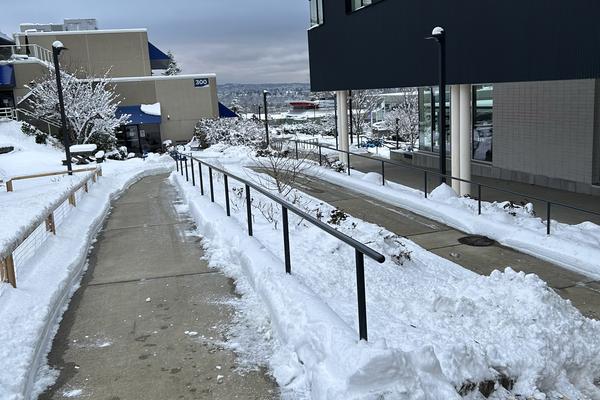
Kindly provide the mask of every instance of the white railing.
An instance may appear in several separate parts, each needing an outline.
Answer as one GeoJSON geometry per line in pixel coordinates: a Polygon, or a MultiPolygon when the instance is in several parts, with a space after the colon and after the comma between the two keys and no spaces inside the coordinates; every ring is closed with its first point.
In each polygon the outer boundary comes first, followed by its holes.
{"type": "Polygon", "coordinates": [[[40,60],[50,66],[52,65],[53,59],[52,52],[36,44],[30,45],[10,45],[0,46],[0,61],[15,61],[32,58],[40,60]]]}
{"type": "Polygon", "coordinates": [[[33,125],[38,129],[42,131],[46,128],[48,130],[44,132],[52,135],[52,128],[56,131],[60,130],[60,125],[56,122],[42,117],[38,117],[30,111],[26,109],[18,108],[0,108],[0,120],[5,119],[9,119],[17,121],[22,121],[30,123],[34,121],[33,125]]]}

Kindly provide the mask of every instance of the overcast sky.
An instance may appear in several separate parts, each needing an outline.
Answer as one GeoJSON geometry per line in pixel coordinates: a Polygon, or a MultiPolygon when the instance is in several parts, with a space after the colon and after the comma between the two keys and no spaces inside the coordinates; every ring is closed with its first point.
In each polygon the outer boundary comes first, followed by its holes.
{"type": "Polygon", "coordinates": [[[12,2],[0,12],[0,31],[10,35],[18,30],[19,23],[26,22],[42,23],[61,22],[65,18],[97,18],[100,29],[123,28],[148,28],[149,40],[163,51],[172,50],[184,73],[216,73],[219,83],[262,83],[309,82],[308,69],[307,31],[309,16],[309,4],[306,0],[100,0],[27,0],[12,2]]]}

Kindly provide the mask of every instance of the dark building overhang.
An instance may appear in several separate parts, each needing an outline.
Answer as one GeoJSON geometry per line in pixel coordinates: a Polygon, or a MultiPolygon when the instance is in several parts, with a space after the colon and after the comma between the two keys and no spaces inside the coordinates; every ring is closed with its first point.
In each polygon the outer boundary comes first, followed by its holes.
{"type": "Polygon", "coordinates": [[[5,34],[1,32],[0,33],[0,44],[1,46],[8,45],[13,45],[15,44],[14,40],[5,34]]]}
{"type": "Polygon", "coordinates": [[[311,88],[315,91],[436,85],[438,78],[438,48],[435,41],[425,39],[437,25],[443,27],[446,33],[447,53],[447,84],[508,82],[600,78],[600,25],[597,20],[600,13],[600,2],[596,0],[503,0],[465,0],[459,1],[437,0],[383,0],[353,12],[348,12],[344,1],[323,1],[323,24],[308,31],[310,62],[311,88]]]}
{"type": "Polygon", "coordinates": [[[144,113],[141,109],[141,105],[134,105],[130,106],[119,106],[117,109],[116,116],[119,117],[125,114],[129,114],[129,125],[138,125],[157,124],[161,124],[161,116],[158,116],[144,113]]]}
{"type": "Polygon", "coordinates": [[[169,56],[152,44],[152,43],[148,42],[149,52],[150,63],[152,69],[167,69],[171,60],[169,56]]]}
{"type": "Polygon", "coordinates": [[[220,102],[218,103],[219,109],[219,117],[222,118],[231,118],[238,117],[238,115],[233,111],[220,102]]]}
{"type": "Polygon", "coordinates": [[[4,64],[0,66],[0,89],[11,89],[15,87],[15,81],[14,66],[10,64],[4,64]]]}

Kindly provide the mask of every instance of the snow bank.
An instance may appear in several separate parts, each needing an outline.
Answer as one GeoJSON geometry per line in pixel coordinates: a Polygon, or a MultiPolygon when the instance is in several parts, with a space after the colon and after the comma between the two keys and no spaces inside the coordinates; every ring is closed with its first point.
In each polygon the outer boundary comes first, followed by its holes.
{"type": "MultiPolygon", "coordinates": [[[[45,359],[57,330],[59,322],[71,296],[77,288],[86,264],[89,247],[109,210],[111,201],[130,185],[144,176],[171,171],[174,166],[172,159],[166,156],[151,155],[146,162],[138,159],[104,164],[103,175],[79,201],[77,207],[70,210],[67,222],[61,225],[56,234],[43,243],[29,261],[19,269],[17,289],[4,288],[0,297],[0,366],[0,399],[11,400],[34,398],[55,380],[56,374],[48,369],[45,359]]],[[[24,224],[29,224],[33,218],[43,214],[47,204],[74,182],[67,179],[56,185],[22,188],[12,193],[0,193],[0,213],[2,220],[0,232],[3,238],[15,235],[19,229],[10,218],[15,217],[24,224]],[[61,186],[56,191],[50,189],[55,186],[61,186]]],[[[52,159],[55,163],[61,159],[62,153],[42,145],[31,144],[26,136],[19,132],[20,126],[13,125],[11,129],[0,123],[0,140],[10,140],[19,145],[19,151],[0,157],[0,169],[11,170],[14,162],[30,165],[30,169],[42,169],[52,159]]]]}
{"type": "Polygon", "coordinates": [[[156,116],[161,116],[161,106],[160,102],[156,102],[158,103],[150,104],[142,104],[141,107],[141,111],[146,114],[156,116]]]}
{"type": "MultiPolygon", "coordinates": [[[[458,389],[486,381],[497,382],[496,399],[507,399],[517,395],[556,398],[596,398],[600,392],[593,382],[600,376],[600,322],[583,317],[569,302],[561,298],[536,276],[508,270],[480,276],[424,250],[412,242],[402,239],[379,227],[349,216],[336,228],[386,255],[387,262],[379,265],[366,259],[367,307],[370,342],[358,342],[354,251],[323,232],[290,215],[290,237],[292,257],[292,277],[284,274],[281,231],[264,218],[280,221],[279,207],[269,209],[267,200],[253,192],[254,237],[247,237],[245,199],[238,183],[230,179],[232,218],[227,218],[222,208],[223,196],[215,196],[219,208],[177,174],[170,177],[178,186],[198,226],[211,265],[219,268],[236,280],[236,287],[259,297],[268,310],[276,351],[269,358],[274,375],[284,392],[307,393],[306,397],[316,399],[372,399],[376,398],[431,399],[458,399],[458,389]],[[512,390],[499,387],[502,380],[515,382],[512,390]]],[[[240,166],[249,160],[244,149],[221,147],[217,150],[196,153],[240,176],[253,178],[256,174],[240,166]]],[[[304,208],[327,218],[334,208],[301,192],[295,191],[290,194],[304,208]]],[[[215,185],[218,194],[223,183],[216,174],[215,185]]],[[[439,197],[452,197],[447,191],[439,197]]]]}
{"type": "Polygon", "coordinates": [[[77,144],[79,145],[74,145],[70,146],[70,151],[73,152],[92,152],[96,151],[98,145],[94,144],[77,144]]]}

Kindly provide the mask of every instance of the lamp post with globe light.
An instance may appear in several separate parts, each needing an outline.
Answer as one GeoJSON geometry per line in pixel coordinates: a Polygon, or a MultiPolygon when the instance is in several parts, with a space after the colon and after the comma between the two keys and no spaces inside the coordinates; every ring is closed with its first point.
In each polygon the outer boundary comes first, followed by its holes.
{"type": "Polygon", "coordinates": [[[267,99],[267,95],[270,94],[267,90],[263,90],[263,98],[264,108],[265,122],[266,142],[266,146],[269,147],[269,124],[268,120],[267,99]]]}
{"type": "Polygon", "coordinates": [[[66,117],[63,94],[59,60],[59,56],[62,51],[68,49],[59,41],[54,41],[52,46],[57,88],[61,118],[61,128],[63,136],[63,141],[65,150],[67,170],[69,175],[72,175],[72,166],[70,150],[70,140],[66,124],[66,117]]]}
{"type": "MultiPolygon", "coordinates": [[[[440,178],[441,183],[446,183],[446,98],[446,51],[445,32],[442,27],[437,26],[432,31],[431,36],[425,38],[435,40],[439,45],[439,111],[438,126],[439,138],[439,170],[441,175],[440,178]]],[[[436,112],[432,108],[432,116],[436,112]]],[[[431,94],[433,99],[434,96],[433,89],[431,94]]],[[[434,105],[435,101],[431,101],[434,105]]]]}

